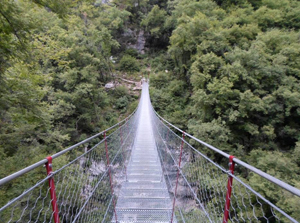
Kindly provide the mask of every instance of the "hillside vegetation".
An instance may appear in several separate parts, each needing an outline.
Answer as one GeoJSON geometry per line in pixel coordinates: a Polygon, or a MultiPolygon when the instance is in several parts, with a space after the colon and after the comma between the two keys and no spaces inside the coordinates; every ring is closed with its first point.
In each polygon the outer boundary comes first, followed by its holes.
{"type": "MultiPolygon", "coordinates": [[[[111,126],[124,118],[136,108],[138,96],[127,84],[120,84],[112,89],[105,89],[105,84],[112,81],[119,82],[118,76],[123,74],[123,68],[119,66],[120,56],[116,62],[112,57],[113,50],[118,57],[121,52],[126,55],[125,49],[121,45],[117,39],[123,31],[131,14],[114,6],[91,1],[55,0],[51,1],[11,0],[1,0],[0,7],[0,128],[0,179],[82,140],[111,126]]],[[[45,177],[44,170],[37,175],[33,174],[26,175],[26,180],[17,180],[0,188],[0,206],[4,205],[10,199],[18,195],[36,181],[45,177]]],[[[131,73],[129,78],[141,79],[136,74],[131,73]]],[[[133,62],[137,63],[134,57],[133,62]]]]}
{"type": "MultiPolygon", "coordinates": [[[[157,6],[153,8],[144,21],[152,21],[152,17],[160,21],[154,23],[148,22],[147,27],[153,39],[167,40],[169,35],[168,47],[162,49],[152,61],[152,69],[154,73],[151,78],[152,89],[151,94],[153,104],[158,113],[174,124],[198,138],[203,140],[298,188],[300,188],[300,99],[300,34],[299,30],[300,20],[300,2],[291,0],[221,1],[204,0],[202,1],[190,0],[169,1],[165,6],[157,6]]],[[[243,173],[246,180],[269,199],[275,203],[288,209],[290,214],[300,217],[296,207],[300,204],[280,193],[270,185],[262,183],[257,177],[243,173]]],[[[229,162],[207,151],[212,158],[224,164],[229,162]]]]}

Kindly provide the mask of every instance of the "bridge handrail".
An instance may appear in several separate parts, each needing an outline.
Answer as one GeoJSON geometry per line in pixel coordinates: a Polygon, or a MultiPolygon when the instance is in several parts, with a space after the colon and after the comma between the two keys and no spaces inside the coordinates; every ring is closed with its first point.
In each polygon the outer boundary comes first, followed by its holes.
{"type": "MultiPolygon", "coordinates": [[[[104,133],[113,129],[123,123],[127,123],[130,117],[131,117],[135,114],[138,109],[139,105],[131,114],[124,119],[112,126],[88,138],[82,141],[63,150],[59,152],[52,155],[52,159],[55,159],[68,152],[78,147],[79,146],[88,142],[95,138],[99,137],[99,136],[104,134],[104,133]]],[[[39,161],[27,167],[1,179],[0,180],[0,186],[1,186],[25,174],[41,166],[46,164],[48,161],[49,160],[45,158],[45,159],[39,161]]]]}
{"type": "MultiPolygon", "coordinates": [[[[272,207],[279,212],[289,219],[292,223],[293,222],[297,223],[299,221],[297,221],[281,209],[275,205],[265,198],[260,194],[254,190],[248,185],[236,176],[228,171],[223,167],[216,163],[205,155],[205,154],[202,153],[195,148],[189,143],[184,139],[183,139],[178,135],[169,127],[163,122],[161,123],[170,131],[175,135],[187,145],[195,152],[198,154],[217,168],[236,180],[246,188],[252,192],[254,194],[272,207]]],[[[170,154],[170,155],[175,164],[175,165],[183,177],[185,181],[191,189],[191,187],[189,183],[186,178],[182,172],[182,171],[176,162],[176,161],[171,153],[170,154]]],[[[199,204],[201,203],[197,197],[196,199],[198,200],[199,204]]],[[[196,194],[193,191],[194,195],[196,194]]]]}
{"type": "MultiPolygon", "coordinates": [[[[271,182],[286,190],[299,197],[300,197],[300,190],[276,178],[254,167],[239,159],[234,157],[233,160],[236,163],[257,174],[271,182]]],[[[157,116],[161,120],[180,132],[183,133],[190,138],[196,141],[210,149],[225,157],[229,159],[230,155],[215,147],[185,132],[176,126],[172,124],[165,119],[160,116],[154,109],[153,106],[151,106],[154,112],[157,116]]]]}

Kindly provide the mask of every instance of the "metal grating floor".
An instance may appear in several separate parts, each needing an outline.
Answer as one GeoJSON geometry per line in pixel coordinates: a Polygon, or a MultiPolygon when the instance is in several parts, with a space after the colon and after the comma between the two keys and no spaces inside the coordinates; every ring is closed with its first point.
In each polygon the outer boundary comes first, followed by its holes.
{"type": "MultiPolygon", "coordinates": [[[[127,181],[122,184],[121,190],[117,200],[116,209],[117,220],[113,217],[112,222],[125,223],[140,223],[144,222],[161,223],[168,223],[171,221],[172,207],[172,201],[168,192],[164,177],[163,176],[162,169],[155,142],[150,116],[150,101],[148,92],[148,86],[144,86],[140,103],[141,109],[134,146],[127,168],[127,181]]],[[[176,223],[176,218],[174,217],[173,222],[176,223]]]]}

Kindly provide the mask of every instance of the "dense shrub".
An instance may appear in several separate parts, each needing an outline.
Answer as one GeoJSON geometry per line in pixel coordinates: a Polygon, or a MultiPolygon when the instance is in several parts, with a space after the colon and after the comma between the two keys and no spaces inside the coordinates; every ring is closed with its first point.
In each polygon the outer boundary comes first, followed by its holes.
{"type": "Polygon", "coordinates": [[[133,57],[129,55],[124,55],[120,61],[119,68],[120,70],[130,72],[140,71],[140,66],[137,60],[133,57]]]}

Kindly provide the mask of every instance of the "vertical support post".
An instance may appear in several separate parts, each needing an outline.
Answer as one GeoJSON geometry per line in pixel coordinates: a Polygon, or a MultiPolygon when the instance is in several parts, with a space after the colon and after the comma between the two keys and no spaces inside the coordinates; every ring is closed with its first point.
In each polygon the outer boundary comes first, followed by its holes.
{"type": "Polygon", "coordinates": [[[121,143],[121,147],[123,145],[123,141],[122,132],[121,124],[119,122],[120,135],[121,143]]]}
{"type": "Polygon", "coordinates": [[[180,150],[179,162],[178,167],[177,175],[176,180],[176,184],[174,194],[173,205],[172,210],[171,221],[169,222],[173,223],[173,218],[175,210],[175,203],[177,194],[177,190],[179,178],[181,164],[182,154],[184,144],[185,132],[183,132],[182,136],[182,140],[180,150]]]}
{"type": "MultiPolygon", "coordinates": [[[[228,221],[230,207],[231,197],[232,187],[233,177],[229,175],[228,178],[227,188],[226,199],[225,203],[224,212],[223,223],[227,223],[228,221]]],[[[232,175],[234,174],[235,164],[233,160],[234,158],[234,156],[230,156],[229,159],[229,171],[232,175]]]]}
{"type": "MultiPolygon", "coordinates": [[[[123,145],[123,140],[122,129],[121,124],[119,124],[120,136],[121,145],[122,149],[122,158],[124,163],[124,167],[126,180],[127,182],[127,170],[126,165],[125,161],[126,163],[125,157],[126,159],[125,154],[125,153],[123,145]]],[[[126,123],[125,121],[124,127],[126,128],[126,123]]]]}
{"type": "Polygon", "coordinates": [[[53,172],[52,167],[52,157],[50,156],[46,158],[48,161],[45,165],[47,173],[47,176],[51,176],[49,179],[48,181],[49,181],[50,194],[51,202],[53,212],[53,217],[54,223],[60,223],[58,210],[57,201],[56,193],[55,188],[55,184],[54,179],[52,175],[53,172]]]}
{"type": "Polygon", "coordinates": [[[170,131],[167,127],[167,132],[166,141],[166,145],[168,145],[169,136],[170,132],[170,131]]]}
{"type": "Polygon", "coordinates": [[[128,122],[129,118],[127,116],[125,124],[126,123],[125,127],[126,125],[126,131],[129,132],[128,122]]]}
{"type": "MultiPolygon", "coordinates": [[[[129,123],[129,119],[127,116],[126,123],[126,132],[129,132],[130,130],[129,123]]],[[[125,162],[125,169],[126,167],[125,172],[126,176],[125,174],[126,179],[126,183],[128,181],[127,176],[127,167],[125,162]]],[[[126,159],[128,159],[127,156],[126,159]]],[[[129,163],[129,160],[128,161],[129,163]]]]}
{"type": "MultiPolygon", "coordinates": [[[[166,128],[167,132],[165,135],[165,139],[163,138],[161,139],[166,141],[165,142],[164,145],[165,143],[164,149],[165,147],[164,156],[162,155],[163,162],[165,162],[167,159],[167,154],[168,152],[167,151],[168,147],[167,149],[169,134],[169,130],[170,129],[166,128]]],[[[160,181],[162,181],[164,176],[163,175],[163,171],[162,174],[162,180],[160,181]]],[[[163,150],[162,151],[163,153],[163,150]]]]}
{"type": "Polygon", "coordinates": [[[107,166],[109,169],[108,168],[109,176],[110,184],[112,199],[114,207],[114,211],[115,217],[116,222],[118,222],[117,217],[116,210],[115,206],[116,208],[116,205],[114,197],[114,193],[112,180],[111,173],[111,168],[109,160],[109,157],[107,144],[106,135],[106,131],[104,131],[105,148],[106,152],[107,166]]]}

